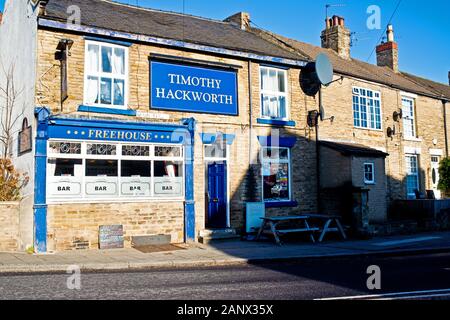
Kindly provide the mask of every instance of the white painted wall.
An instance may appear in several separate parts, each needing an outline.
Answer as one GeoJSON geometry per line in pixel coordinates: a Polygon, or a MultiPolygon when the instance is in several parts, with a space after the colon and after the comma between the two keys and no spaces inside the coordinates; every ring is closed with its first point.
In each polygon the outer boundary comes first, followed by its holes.
{"type": "MultiPolygon", "coordinates": [[[[20,96],[17,104],[19,111],[24,105],[25,109],[25,115],[28,119],[28,123],[33,126],[33,140],[34,140],[36,129],[36,123],[34,118],[35,98],[36,68],[37,42],[37,17],[38,9],[34,7],[29,0],[7,0],[5,4],[2,23],[0,26],[0,62],[6,69],[13,64],[15,65],[15,87],[24,91],[20,96]]],[[[30,177],[30,182],[23,192],[24,199],[21,205],[20,221],[21,229],[21,248],[24,249],[33,244],[33,212],[32,208],[33,202],[34,178],[34,145],[33,151],[18,157],[18,132],[21,127],[23,119],[19,120],[15,131],[13,145],[13,160],[17,169],[27,173],[30,177]]],[[[0,71],[0,86],[4,86],[5,82],[5,78],[4,73],[0,71]]],[[[0,97],[0,106],[5,102],[0,97]]]]}

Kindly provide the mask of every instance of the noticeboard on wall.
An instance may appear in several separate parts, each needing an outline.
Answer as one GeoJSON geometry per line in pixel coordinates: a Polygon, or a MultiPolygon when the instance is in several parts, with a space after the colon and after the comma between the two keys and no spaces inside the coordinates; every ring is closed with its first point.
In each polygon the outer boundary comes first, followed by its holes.
{"type": "Polygon", "coordinates": [[[22,128],[18,135],[18,154],[19,156],[28,152],[32,151],[32,127],[28,126],[28,122],[26,118],[25,118],[23,122],[22,128]]]}

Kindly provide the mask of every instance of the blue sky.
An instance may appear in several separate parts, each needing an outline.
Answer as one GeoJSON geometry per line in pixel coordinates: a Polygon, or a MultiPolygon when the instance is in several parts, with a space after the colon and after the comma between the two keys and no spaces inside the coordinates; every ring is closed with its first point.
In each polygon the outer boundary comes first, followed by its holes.
{"type": "MultiPolygon", "coordinates": [[[[254,23],[258,26],[311,44],[320,45],[320,32],[324,28],[325,10],[325,4],[335,4],[344,6],[330,8],[329,15],[338,14],[345,17],[347,26],[355,33],[355,40],[352,49],[352,56],[358,59],[375,63],[375,55],[369,58],[381,35],[382,30],[369,30],[365,24],[369,16],[366,12],[370,5],[378,5],[381,10],[382,29],[384,28],[395,9],[398,0],[277,0],[225,0],[221,1],[203,0],[185,0],[185,13],[221,20],[236,12],[243,11],[249,12],[254,23]]],[[[448,84],[448,71],[450,71],[450,28],[448,15],[450,11],[450,0],[403,0],[397,12],[392,21],[399,46],[399,62],[401,70],[448,84]]],[[[183,12],[183,0],[119,0],[124,3],[179,12],[183,12]]],[[[0,0],[1,8],[5,0],[0,0]]]]}

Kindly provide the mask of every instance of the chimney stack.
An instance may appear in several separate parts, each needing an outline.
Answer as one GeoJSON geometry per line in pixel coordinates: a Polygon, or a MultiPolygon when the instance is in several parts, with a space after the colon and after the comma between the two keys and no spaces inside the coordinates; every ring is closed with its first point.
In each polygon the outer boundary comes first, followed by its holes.
{"type": "Polygon", "coordinates": [[[449,85],[450,87],[450,70],[448,73],[448,77],[449,85]]]}
{"type": "Polygon", "coordinates": [[[238,27],[242,30],[246,30],[250,27],[250,23],[251,19],[250,18],[250,14],[245,12],[239,12],[225,19],[224,22],[227,22],[232,24],[238,27]]]}
{"type": "Polygon", "coordinates": [[[321,38],[322,48],[328,48],[334,50],[341,57],[348,60],[351,58],[350,54],[350,50],[351,36],[350,32],[345,26],[345,19],[342,17],[336,15],[331,18],[326,18],[326,30],[322,31],[321,38]]]}
{"type": "Polygon", "coordinates": [[[387,42],[379,44],[376,49],[377,57],[377,65],[381,67],[387,66],[395,72],[399,72],[398,59],[398,45],[395,41],[394,36],[393,25],[388,25],[386,33],[387,35],[387,42]]]}

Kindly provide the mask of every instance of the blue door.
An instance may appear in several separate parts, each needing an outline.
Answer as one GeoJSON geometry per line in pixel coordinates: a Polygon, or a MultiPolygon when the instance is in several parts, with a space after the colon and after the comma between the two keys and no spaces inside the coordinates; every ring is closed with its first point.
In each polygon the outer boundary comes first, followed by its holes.
{"type": "Polygon", "coordinates": [[[206,224],[207,228],[218,229],[227,227],[227,185],[226,162],[221,163],[212,163],[208,164],[208,186],[207,203],[208,209],[207,222],[206,224]]]}

